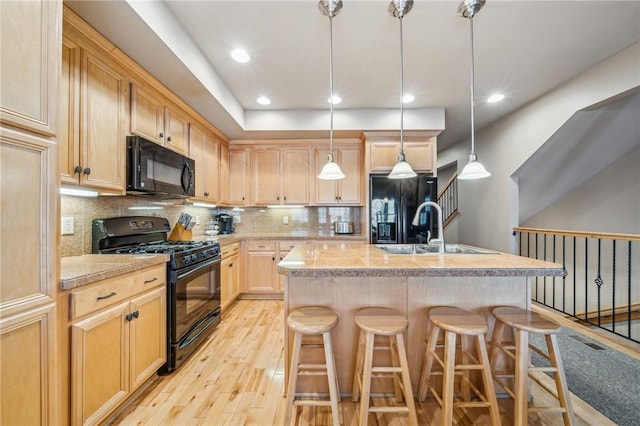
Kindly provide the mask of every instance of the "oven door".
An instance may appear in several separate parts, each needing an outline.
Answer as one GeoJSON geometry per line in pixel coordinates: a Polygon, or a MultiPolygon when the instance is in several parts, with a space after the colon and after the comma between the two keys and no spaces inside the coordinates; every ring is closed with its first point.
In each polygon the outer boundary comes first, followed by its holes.
{"type": "Polygon", "coordinates": [[[179,366],[212,332],[221,319],[220,298],[220,256],[206,262],[176,271],[170,271],[170,284],[168,288],[168,301],[169,305],[168,316],[168,361],[158,372],[162,374],[170,372],[179,366]]]}

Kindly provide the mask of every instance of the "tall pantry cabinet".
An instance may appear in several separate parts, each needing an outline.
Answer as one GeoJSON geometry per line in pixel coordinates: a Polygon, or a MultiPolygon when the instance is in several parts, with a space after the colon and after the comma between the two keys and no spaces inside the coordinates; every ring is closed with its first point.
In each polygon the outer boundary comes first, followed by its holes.
{"type": "Polygon", "coordinates": [[[0,360],[0,424],[57,424],[56,376],[55,372],[56,350],[56,290],[59,277],[57,242],[58,228],[58,163],[57,130],[58,78],[60,73],[61,45],[62,2],[58,0],[36,1],[0,1],[1,52],[0,73],[0,360]]]}

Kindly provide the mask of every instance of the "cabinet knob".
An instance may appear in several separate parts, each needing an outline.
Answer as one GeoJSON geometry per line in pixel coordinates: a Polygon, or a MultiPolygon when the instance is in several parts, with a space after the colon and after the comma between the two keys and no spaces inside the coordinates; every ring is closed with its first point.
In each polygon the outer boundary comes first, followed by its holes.
{"type": "Polygon", "coordinates": [[[78,174],[82,173],[83,168],[82,167],[81,165],[77,165],[74,170],[74,172],[78,174]]]}
{"type": "Polygon", "coordinates": [[[138,318],[139,316],[139,311],[137,310],[133,312],[133,316],[134,318],[138,318]]]}
{"type": "Polygon", "coordinates": [[[246,200],[245,199],[244,195],[243,197],[242,195],[242,201],[246,200]]]}
{"type": "Polygon", "coordinates": [[[159,135],[160,138],[163,138],[164,137],[164,133],[162,132],[160,132],[159,135]]]}
{"type": "Polygon", "coordinates": [[[285,202],[287,199],[285,195],[284,200],[285,202]]]}
{"type": "Polygon", "coordinates": [[[230,263],[229,264],[229,268],[233,267],[233,262],[232,262],[230,263]]]}
{"type": "Polygon", "coordinates": [[[91,169],[88,167],[84,169],[83,172],[85,175],[89,175],[91,173],[91,169]]]}
{"type": "Polygon", "coordinates": [[[133,314],[130,313],[126,315],[125,318],[128,321],[132,321],[133,317],[133,314]]]}
{"type": "Polygon", "coordinates": [[[204,192],[204,196],[208,197],[209,196],[209,192],[204,192]]]}
{"type": "Polygon", "coordinates": [[[170,135],[167,139],[168,142],[171,142],[172,139],[170,135]]]}

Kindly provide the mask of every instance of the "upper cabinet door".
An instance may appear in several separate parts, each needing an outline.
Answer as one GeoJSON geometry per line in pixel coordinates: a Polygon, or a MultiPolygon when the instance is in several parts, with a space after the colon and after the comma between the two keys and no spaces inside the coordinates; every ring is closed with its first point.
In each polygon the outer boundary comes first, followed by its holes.
{"type": "Polygon", "coordinates": [[[229,159],[228,163],[229,177],[229,191],[228,202],[230,205],[241,206],[251,205],[249,186],[249,174],[251,158],[251,150],[247,148],[241,148],[239,149],[229,149],[229,159]]]}
{"type": "Polygon", "coordinates": [[[189,156],[188,134],[189,128],[189,120],[174,108],[165,107],[165,146],[173,150],[186,156],[189,156]]]}
{"type": "Polygon", "coordinates": [[[338,197],[339,204],[359,205],[363,205],[363,161],[362,150],[358,147],[353,148],[344,148],[340,149],[340,162],[345,178],[338,181],[339,188],[338,197]]]}
{"type": "Polygon", "coordinates": [[[64,36],[62,46],[62,63],[60,83],[58,140],[59,146],[59,164],[62,183],[79,184],[80,151],[80,134],[79,130],[80,114],[80,47],[74,42],[64,36]]]}
{"type": "Polygon", "coordinates": [[[82,166],[80,182],[83,185],[125,191],[125,105],[127,85],[125,79],[117,72],[104,64],[84,50],[82,54],[81,123],[80,129],[82,166]]]}
{"type": "Polygon", "coordinates": [[[282,170],[281,191],[282,195],[280,200],[282,204],[301,204],[306,205],[310,203],[310,173],[312,168],[310,163],[311,151],[308,149],[282,149],[282,170]]]}
{"type": "Polygon", "coordinates": [[[57,130],[58,82],[61,53],[60,29],[62,13],[62,1],[0,1],[0,26],[2,33],[0,40],[0,86],[2,90],[0,98],[0,121],[47,135],[55,135],[57,130]]]}
{"type": "Polygon", "coordinates": [[[133,83],[131,86],[131,133],[142,137],[159,144],[164,144],[164,108],[161,102],[157,100],[154,96],[142,90],[133,83]]]}
{"type": "Polygon", "coordinates": [[[273,149],[255,149],[253,153],[253,175],[254,193],[253,200],[255,205],[268,205],[281,204],[280,193],[280,150],[271,148],[273,149]]]}

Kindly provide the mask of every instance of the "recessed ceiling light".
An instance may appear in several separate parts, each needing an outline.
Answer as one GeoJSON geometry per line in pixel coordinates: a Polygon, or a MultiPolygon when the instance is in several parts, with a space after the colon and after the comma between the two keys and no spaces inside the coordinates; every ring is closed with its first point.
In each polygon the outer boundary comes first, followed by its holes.
{"type": "Polygon", "coordinates": [[[272,102],[271,101],[268,97],[264,96],[261,96],[256,99],[256,100],[259,104],[264,105],[268,105],[272,102]]]}
{"type": "Polygon", "coordinates": [[[410,103],[414,101],[415,100],[415,96],[411,94],[405,94],[402,99],[402,103],[410,103]]]}
{"type": "Polygon", "coordinates": [[[231,52],[231,57],[236,61],[240,63],[245,63],[249,61],[250,57],[248,53],[242,49],[236,49],[231,52]]]}
{"type": "Polygon", "coordinates": [[[487,98],[487,102],[490,103],[496,103],[502,101],[505,97],[505,95],[500,93],[494,93],[487,98]]]}
{"type": "Polygon", "coordinates": [[[332,97],[327,100],[330,104],[331,103],[335,105],[338,104],[342,102],[342,100],[340,96],[334,94],[332,97]]]}

